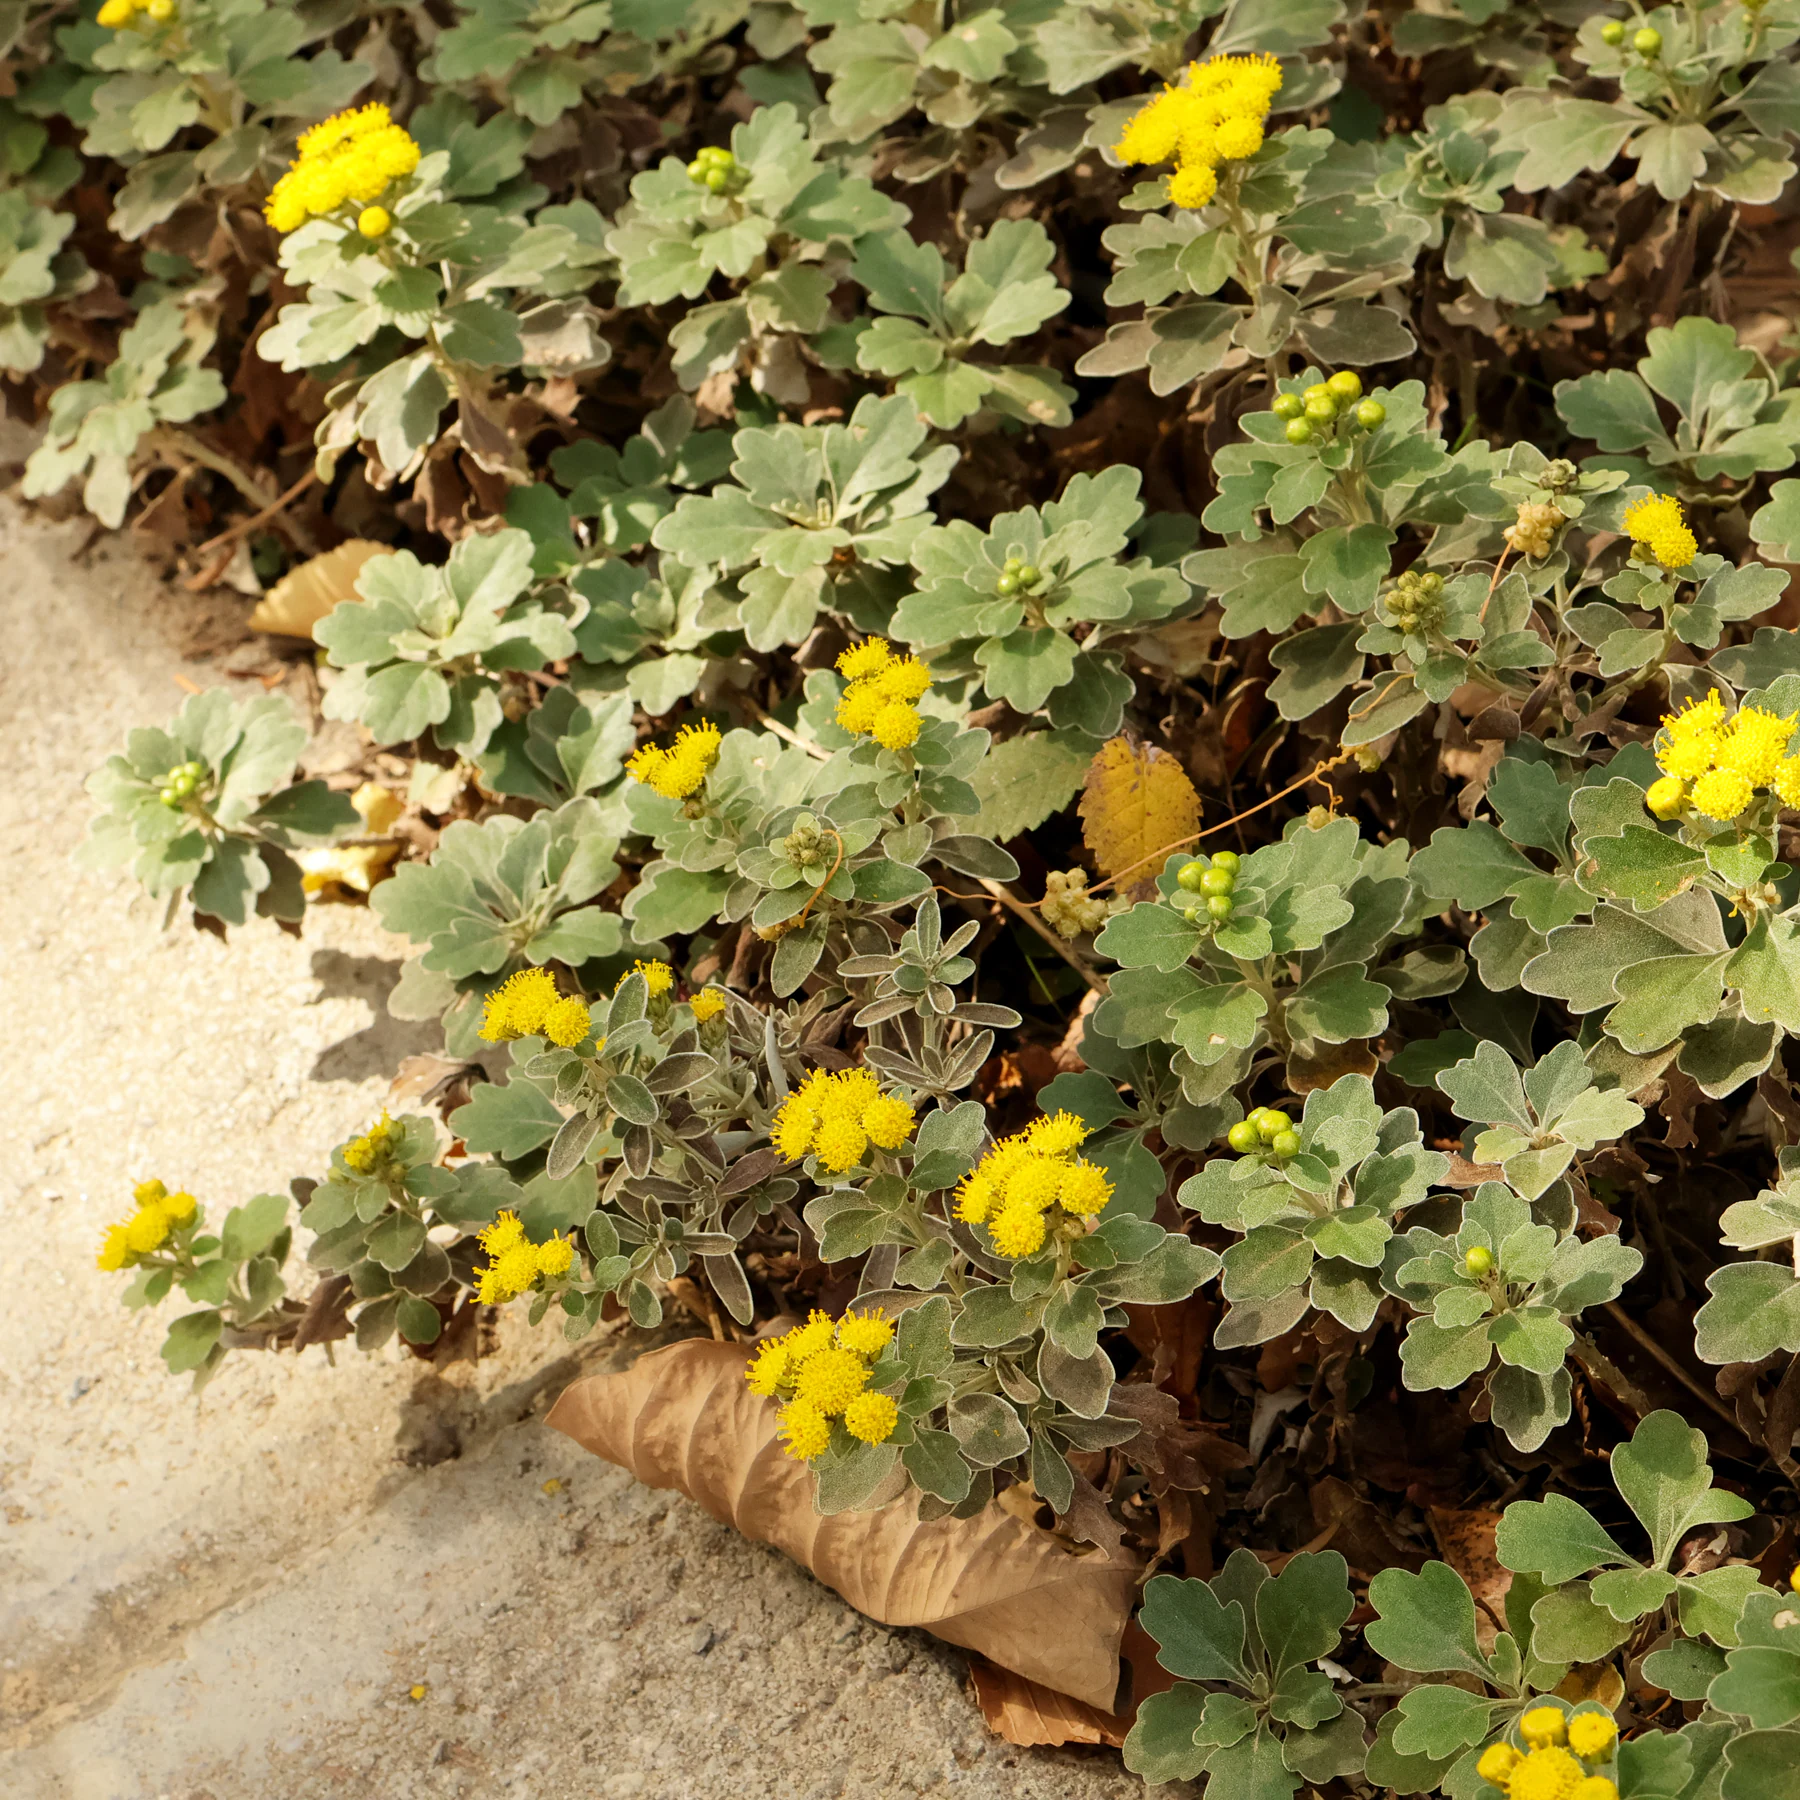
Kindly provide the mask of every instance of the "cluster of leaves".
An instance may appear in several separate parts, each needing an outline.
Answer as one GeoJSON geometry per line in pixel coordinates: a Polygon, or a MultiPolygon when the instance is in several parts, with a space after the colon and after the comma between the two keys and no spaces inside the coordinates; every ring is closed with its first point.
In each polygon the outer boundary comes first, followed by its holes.
{"type": "Polygon", "coordinates": [[[486,1306],[513,1305],[579,1339],[612,1319],[655,1327],[671,1302],[745,1343],[810,1310],[885,1309],[897,1331],[871,1367],[895,1426],[811,1458],[826,1512],[911,1494],[922,1518],[1039,1508],[1065,1538],[1162,1564],[1143,1609],[1175,1687],[1138,1701],[1129,1764],[1271,1798],[1378,1788],[1495,1800],[1476,1763],[1536,1705],[1617,1711],[1622,1800],[1761,1800],[1800,1742],[1785,1579],[1800,1402],[1800,885],[1778,788],[1722,821],[1658,796],[1665,719],[1692,704],[1800,716],[1800,646],[1781,565],[1800,560],[1800,398],[1793,339],[1739,331],[1732,303],[1770,290],[1770,245],[1738,211],[1783,197],[1800,120],[1794,0],[1710,0],[1631,13],[1460,0],[1360,11],[1331,0],[670,0],[460,0],[452,8],[193,0],[101,25],[88,1],[7,14],[12,96],[0,106],[0,363],[44,398],[24,491],[144,520],[205,579],[235,531],[268,581],[298,552],[359,538],[360,573],[303,623],[321,657],[293,689],[334,732],[326,780],[293,780],[310,735],[286,696],[203,693],[100,770],[88,853],[214,928],[301,919],[319,856],[370,854],[381,920],[412,943],[392,1010],[444,1025],[444,1100],[339,1147],[298,1213],[263,1195],[134,1263],[133,1304],[185,1294],[167,1360],[210,1379],[231,1350],[399,1340],[423,1357],[464,1353],[486,1306]],[[1119,153],[1124,127],[1194,57],[1271,57],[1281,72],[1262,139],[1196,208],[1119,153]],[[991,1149],[1041,1115],[1068,1115],[1107,1196],[1015,1257],[958,1198],[991,1149]],[[420,157],[379,199],[277,232],[262,209],[303,128],[354,102],[390,106],[420,157]],[[855,1068],[912,1109],[903,1142],[784,1156],[781,1109],[815,1075],[855,1068]],[[1510,1586],[1426,1557],[1448,1518],[1486,1512],[1510,1586]],[[562,996],[555,1028],[501,1029],[520,981],[562,996]],[[410,762],[402,829],[347,796],[410,762]],[[899,671],[886,726],[862,708],[876,663],[899,671]]]}

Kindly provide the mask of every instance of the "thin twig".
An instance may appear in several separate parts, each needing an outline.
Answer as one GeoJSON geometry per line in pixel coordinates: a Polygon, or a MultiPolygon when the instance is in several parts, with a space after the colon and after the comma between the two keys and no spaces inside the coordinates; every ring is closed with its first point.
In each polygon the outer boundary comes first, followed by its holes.
{"type": "MultiPolygon", "coordinates": [[[[231,458],[207,444],[195,434],[164,425],[158,429],[158,440],[165,449],[186,457],[226,479],[247,499],[257,506],[267,508],[271,502],[268,492],[259,486],[253,477],[231,458]]],[[[317,554],[317,543],[305,527],[283,515],[270,515],[278,517],[280,525],[298,547],[309,555],[317,554]]]]}
{"type": "Polygon", "coordinates": [[[1647,1353],[1726,1423],[1741,1437],[1746,1436],[1743,1427],[1716,1394],[1710,1393],[1698,1382],[1616,1302],[1606,1302],[1603,1310],[1647,1353]]]}
{"type": "Polygon", "coordinates": [[[303,475],[284,493],[257,513],[235,523],[196,548],[194,555],[203,556],[214,549],[228,545],[272,518],[296,498],[317,479],[316,469],[309,467],[303,475]]]}

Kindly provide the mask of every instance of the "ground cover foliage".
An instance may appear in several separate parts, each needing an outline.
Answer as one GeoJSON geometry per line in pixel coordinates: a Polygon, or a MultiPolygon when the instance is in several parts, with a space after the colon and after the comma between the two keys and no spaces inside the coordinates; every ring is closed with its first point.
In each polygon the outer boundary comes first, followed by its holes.
{"type": "Polygon", "coordinates": [[[1130,1768],[1251,1796],[1443,1793],[1457,1800],[1768,1800],[1800,1768],[1800,1460],[1800,858],[1800,640],[1788,569],[1800,552],[1800,391],[1791,264],[1800,0],[1658,6],[1187,0],[110,0],[1,6],[0,350],[14,408],[42,420],[24,492],[135,530],[191,580],[259,592],[266,698],[200,693],[98,770],[89,849],[208,930],[298,928],[310,903],[363,896],[412,947],[391,1010],[443,1025],[443,1051],[400,1070],[390,1111],[279,1195],[194,1197],[149,1174],[98,1255],[137,1308],[169,1303],[168,1366],[204,1382],[237,1350],[402,1343],[424,1359],[476,1354],[493,1308],[516,1305],[567,1339],[680,1313],[739,1351],[753,1401],[684,1413],[782,1437],[818,1516],[1020,1521],[1144,1578],[1119,1695],[1001,1697],[991,1717],[1119,1743],[1130,1768]]]}

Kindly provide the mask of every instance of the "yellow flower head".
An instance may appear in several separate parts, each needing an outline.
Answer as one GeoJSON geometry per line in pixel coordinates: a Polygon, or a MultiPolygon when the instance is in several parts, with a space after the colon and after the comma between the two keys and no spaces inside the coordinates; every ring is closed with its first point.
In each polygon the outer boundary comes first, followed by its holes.
{"type": "Polygon", "coordinates": [[[699,789],[718,760],[722,738],[717,728],[709,723],[684,725],[671,746],[666,749],[646,745],[635,752],[626,765],[633,778],[666,798],[686,799],[699,789]]]}
{"type": "Polygon", "coordinates": [[[1610,1779],[1600,1775],[1591,1775],[1582,1780],[1573,1791],[1571,1800],[1619,1800],[1617,1785],[1610,1779]]]}
{"type": "Polygon", "coordinates": [[[889,645],[882,638],[870,637],[842,652],[836,660],[836,669],[849,680],[854,682],[878,675],[888,668],[894,659],[889,645]]]}
{"type": "Polygon", "coordinates": [[[1587,1761],[1603,1759],[1609,1754],[1618,1737],[1617,1723],[1609,1713],[1592,1711],[1577,1714],[1569,1720],[1567,1730],[1568,1746],[1573,1753],[1587,1761]]]}
{"type": "Polygon", "coordinates": [[[1030,1206],[1008,1202],[988,1219],[988,1229],[995,1247],[1002,1255],[1012,1258],[1023,1258],[1033,1255],[1042,1248],[1048,1234],[1043,1213],[1030,1206]]]}
{"type": "Polygon", "coordinates": [[[1186,85],[1165,87],[1142,107],[1127,124],[1115,149],[1121,160],[1129,164],[1175,163],[1169,182],[1169,198],[1173,205],[1191,209],[1208,205],[1217,190],[1217,166],[1255,156],[1264,142],[1264,123],[1283,78],[1277,60],[1270,55],[1217,57],[1189,65],[1186,85]]]}
{"type": "Polygon", "coordinates": [[[796,1398],[812,1404],[828,1417],[839,1417],[848,1405],[868,1385],[869,1371],[863,1359],[850,1350],[833,1347],[818,1350],[807,1359],[795,1377],[796,1398]]]}
{"type": "Polygon", "coordinates": [[[534,1286],[539,1271],[537,1247],[525,1239],[509,1247],[499,1258],[494,1270],[498,1284],[505,1290],[504,1298],[508,1300],[534,1286]]]}
{"type": "Polygon", "coordinates": [[[869,734],[882,748],[894,751],[910,748],[919,738],[922,720],[915,707],[899,701],[885,702],[869,727],[869,734]]]}
{"type": "Polygon", "coordinates": [[[1528,1748],[1536,1750],[1562,1744],[1566,1736],[1566,1716],[1561,1708],[1551,1705],[1543,1705],[1525,1711],[1519,1722],[1519,1735],[1528,1748]]]}
{"type": "Polygon", "coordinates": [[[101,1248],[96,1257],[96,1265],[99,1269],[110,1272],[124,1268],[132,1255],[128,1227],[124,1224],[114,1224],[106,1228],[101,1248]]]}
{"type": "Polygon", "coordinates": [[[1754,789],[1750,779],[1734,770],[1714,769],[1702,775],[1693,783],[1691,798],[1695,809],[1709,817],[1724,823],[1734,819],[1747,809],[1754,797],[1754,789]]]}
{"type": "Polygon", "coordinates": [[[820,1119],[814,1150],[818,1158],[828,1172],[836,1174],[845,1172],[859,1163],[868,1145],[868,1134],[856,1119],[840,1114],[820,1119]]]}
{"type": "Polygon", "coordinates": [[[892,1435],[898,1421],[897,1403],[885,1394],[864,1392],[850,1402],[843,1415],[845,1427],[849,1434],[864,1443],[877,1444],[887,1441],[892,1435]]]}
{"type": "Polygon", "coordinates": [[[1478,1760],[1475,1770],[1481,1779],[1496,1787],[1504,1788],[1513,1769],[1521,1759],[1520,1753],[1510,1744],[1498,1742],[1487,1747],[1478,1760]]]}
{"type": "Polygon", "coordinates": [[[1169,179],[1169,199],[1174,206],[1189,210],[1199,210],[1210,203],[1217,191],[1217,178],[1213,169],[1203,164],[1193,163],[1180,169],[1169,179]]]}
{"type": "Polygon", "coordinates": [[[172,1194],[164,1193],[157,1203],[164,1214],[174,1223],[181,1224],[193,1218],[197,1210],[197,1198],[184,1190],[172,1194]]]}
{"type": "Polygon", "coordinates": [[[708,987],[692,997],[691,1004],[692,1013],[697,1023],[704,1024],[724,1013],[727,1005],[726,994],[720,989],[708,987]]]}
{"type": "Polygon", "coordinates": [[[543,968],[531,968],[517,972],[489,996],[485,1004],[483,1022],[478,1034],[484,1041],[503,1042],[537,1034],[542,1029],[551,1010],[560,1000],[554,978],[543,968]]]}
{"type": "Polygon", "coordinates": [[[878,1095],[865,1106],[860,1123],[872,1143],[885,1150],[894,1150],[910,1136],[914,1128],[915,1116],[913,1107],[898,1095],[878,1095]]]}
{"type": "Polygon", "coordinates": [[[357,1174],[368,1174],[388,1155],[399,1133],[385,1107],[380,1117],[364,1135],[347,1143],[341,1150],[342,1159],[347,1167],[357,1174]]]}
{"type": "Polygon", "coordinates": [[[574,1258],[574,1249],[571,1242],[556,1234],[541,1245],[537,1246],[535,1254],[536,1272],[547,1277],[555,1278],[564,1274],[572,1265],[574,1258]]]}
{"type": "Polygon", "coordinates": [[[1694,733],[1678,741],[1670,741],[1658,754],[1658,763],[1669,776],[1682,781],[1692,781],[1715,766],[1722,744],[1722,733],[1716,728],[1708,733],[1694,733]]]}
{"type": "Polygon", "coordinates": [[[798,1460],[809,1460],[821,1454],[829,1447],[831,1439],[830,1420],[815,1404],[797,1399],[784,1408],[780,1416],[780,1426],[788,1455],[798,1460]]]}
{"type": "Polygon", "coordinates": [[[359,222],[366,212],[387,210],[371,206],[394,181],[410,175],[420,162],[420,147],[403,128],[393,123],[387,107],[377,103],[337,114],[300,135],[295,161],[276,183],[265,204],[265,216],[278,232],[289,232],[310,218],[324,216],[355,203],[359,222]]]}
{"type": "Polygon", "coordinates": [[[97,15],[97,24],[109,29],[117,30],[129,25],[137,8],[133,0],[105,0],[97,15]]]}
{"type": "Polygon", "coordinates": [[[1766,786],[1772,779],[1785,754],[1800,714],[1780,715],[1758,706],[1744,706],[1734,715],[1723,731],[1717,758],[1718,766],[1742,774],[1755,786],[1766,786]]]}
{"type": "Polygon", "coordinates": [[[478,1241],[489,1257],[496,1260],[507,1251],[525,1240],[523,1227],[516,1213],[503,1210],[493,1222],[479,1232],[478,1241]]]}
{"type": "Polygon", "coordinates": [[[790,1361],[790,1372],[815,1353],[831,1346],[835,1335],[835,1321],[821,1310],[813,1309],[805,1324],[790,1331],[781,1342],[785,1344],[790,1361]]]}
{"type": "Polygon", "coordinates": [[[384,236],[391,229],[392,216],[386,207],[376,205],[364,208],[358,215],[357,228],[360,235],[371,240],[384,236]]]}
{"type": "Polygon", "coordinates": [[[615,984],[615,991],[631,973],[642,973],[649,997],[653,999],[664,997],[671,992],[674,984],[674,976],[671,966],[659,960],[646,961],[635,960],[632,969],[615,984]]]}
{"type": "Polygon", "coordinates": [[[764,1397],[773,1396],[782,1384],[787,1374],[789,1357],[784,1340],[763,1341],[745,1371],[745,1378],[752,1391],[764,1397]]]}
{"type": "Polygon", "coordinates": [[[166,1185],[159,1179],[151,1179],[135,1184],[133,1191],[133,1202],[140,1208],[162,1202],[167,1196],[166,1185]]]}
{"type": "Polygon", "coordinates": [[[1646,497],[1628,508],[1622,518],[1625,529],[1636,544],[1642,546],[1661,567],[1670,570],[1684,569],[1692,562],[1698,550],[1697,541],[1686,523],[1682,504],[1671,495],[1646,497]]]}
{"type": "Polygon", "coordinates": [[[1058,1194],[1058,1202],[1064,1212],[1077,1217],[1092,1218],[1105,1207],[1113,1194],[1113,1185],[1100,1167],[1078,1158],[1064,1170],[1058,1194]]]}
{"type": "Polygon", "coordinates": [[[1065,1171],[1064,1163],[1052,1157],[1033,1155],[1015,1169],[1007,1178],[1004,1191],[1004,1204],[1007,1210],[1022,1208],[1041,1213],[1056,1203],[1065,1171]]]}
{"type": "Polygon", "coordinates": [[[846,1312],[836,1326],[836,1341],[840,1347],[869,1358],[877,1357],[895,1337],[894,1326],[877,1310],[866,1313],[846,1312]]]}
{"type": "Polygon", "coordinates": [[[1778,766],[1771,783],[1774,791],[1784,807],[1791,809],[1800,808],[1800,756],[1786,758],[1778,766]]]}
{"type": "Polygon", "coordinates": [[[124,1226],[126,1242],[131,1252],[137,1255],[149,1254],[160,1247],[170,1235],[171,1222],[159,1206],[150,1206],[139,1210],[124,1226]]]}
{"type": "Polygon", "coordinates": [[[1575,1791],[1587,1776],[1581,1764],[1564,1748],[1549,1746],[1534,1749],[1519,1762],[1510,1775],[1506,1792],[1509,1800],[1574,1800],[1575,1791]]]}
{"type": "Polygon", "coordinates": [[[909,656],[892,662],[874,678],[873,685],[886,700],[909,704],[917,702],[932,686],[932,678],[926,666],[915,657],[909,656]]]}
{"type": "Polygon", "coordinates": [[[591,1027],[591,1014],[586,1004],[579,997],[569,996],[560,1000],[548,1010],[543,1023],[543,1032],[550,1042],[564,1048],[572,1048],[585,1040],[591,1027]]]}
{"type": "Polygon", "coordinates": [[[783,1103],[772,1122],[771,1137],[773,1145],[782,1156],[791,1161],[799,1161],[811,1149],[819,1122],[817,1107],[803,1089],[783,1103]]]}
{"type": "Polygon", "coordinates": [[[1042,1116],[1027,1127],[1026,1140],[1032,1150],[1049,1155],[1058,1155],[1078,1148],[1086,1140],[1088,1129],[1078,1115],[1064,1109],[1052,1115],[1042,1116]]]}
{"type": "Polygon", "coordinates": [[[836,722],[845,730],[856,735],[868,735],[884,708],[890,704],[875,681],[864,681],[851,685],[839,699],[835,713],[836,722]]]}
{"type": "Polygon", "coordinates": [[[970,1223],[981,1223],[986,1219],[997,1198],[994,1183],[988,1175],[978,1169],[964,1178],[959,1186],[956,1209],[958,1217],[970,1223]]]}

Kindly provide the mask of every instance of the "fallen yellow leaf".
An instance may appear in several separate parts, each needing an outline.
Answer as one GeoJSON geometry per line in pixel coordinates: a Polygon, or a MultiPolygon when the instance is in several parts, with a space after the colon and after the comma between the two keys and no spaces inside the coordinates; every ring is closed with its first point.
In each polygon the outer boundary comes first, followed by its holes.
{"type": "Polygon", "coordinates": [[[302,872],[302,884],[305,892],[317,894],[336,886],[366,895],[389,871],[401,848],[396,842],[372,845],[349,845],[302,850],[294,853],[302,872]]]}
{"type": "Polygon", "coordinates": [[[341,602],[359,600],[355,584],[366,564],[375,557],[392,553],[392,546],[369,540],[351,539],[335,548],[294,567],[263,596],[249,618],[250,628],[272,634],[311,640],[314,625],[341,602]]]}
{"type": "Polygon", "coordinates": [[[1135,747],[1121,736],[1104,744],[1090,765],[1079,810],[1085,840],[1104,876],[1126,876],[1125,890],[1149,892],[1164,863],[1160,851],[1197,831],[1200,797],[1179,761],[1152,746],[1135,747]]]}

